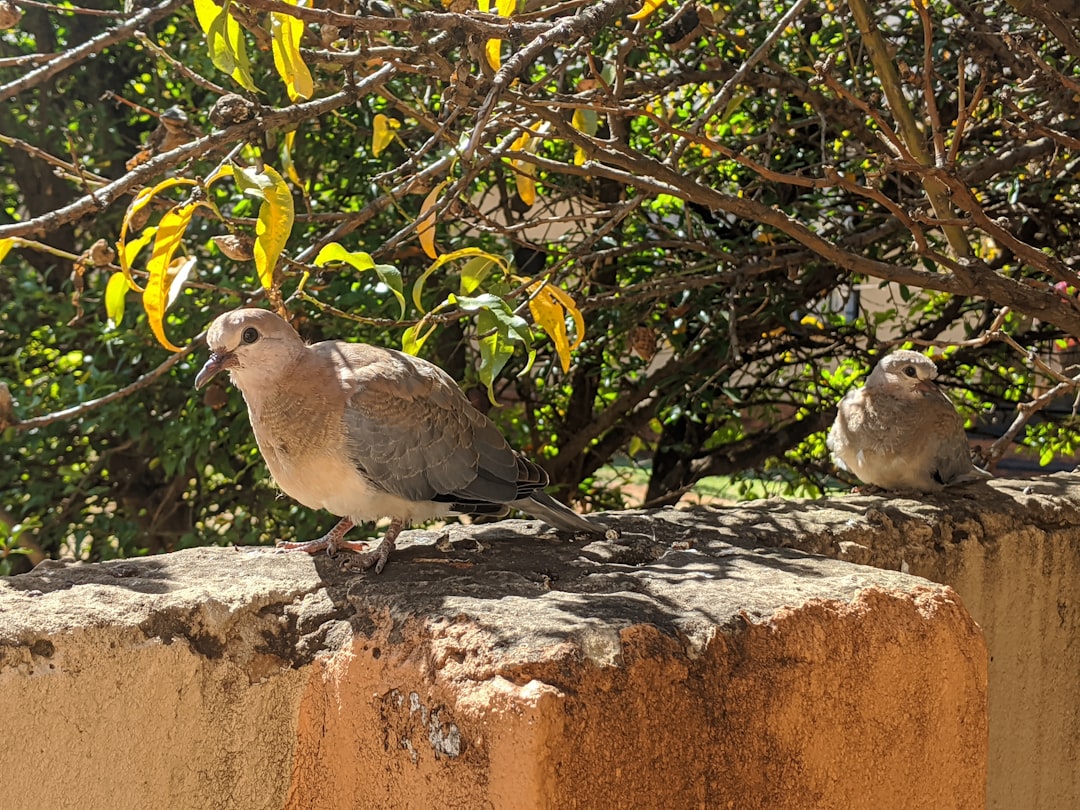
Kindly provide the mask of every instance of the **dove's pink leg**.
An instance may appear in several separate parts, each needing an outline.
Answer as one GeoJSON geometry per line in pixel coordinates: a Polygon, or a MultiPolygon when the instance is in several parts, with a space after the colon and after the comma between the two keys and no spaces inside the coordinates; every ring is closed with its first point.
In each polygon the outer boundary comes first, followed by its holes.
{"type": "Polygon", "coordinates": [[[342,538],[356,524],[348,518],[342,518],[334,527],[323,536],[315,540],[303,542],[295,542],[277,541],[276,546],[283,549],[304,551],[310,554],[326,549],[329,555],[333,555],[337,550],[346,549],[356,552],[365,552],[369,545],[363,541],[346,541],[342,538]]]}
{"type": "Polygon", "coordinates": [[[405,525],[402,520],[395,518],[388,527],[380,544],[376,549],[354,556],[350,556],[342,562],[342,568],[346,570],[366,570],[374,567],[374,573],[381,573],[391,553],[395,547],[395,540],[405,525]]]}

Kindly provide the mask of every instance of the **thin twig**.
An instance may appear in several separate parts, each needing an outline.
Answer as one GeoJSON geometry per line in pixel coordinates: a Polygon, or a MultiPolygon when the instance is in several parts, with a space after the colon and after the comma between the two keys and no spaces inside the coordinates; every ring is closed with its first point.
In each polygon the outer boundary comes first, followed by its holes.
{"type": "Polygon", "coordinates": [[[62,71],[82,61],[89,56],[102,51],[112,45],[129,40],[135,30],[153,23],[171,13],[188,0],[164,0],[159,5],[143,10],[126,22],[102,33],[77,46],[65,51],[55,59],[14,81],[0,87],[0,102],[10,99],[22,92],[46,81],[62,71]]]}
{"type": "Polygon", "coordinates": [[[146,47],[160,58],[167,62],[174,70],[194,83],[220,96],[225,95],[230,91],[202,76],[175,58],[159,45],[148,37],[142,30],[135,31],[134,36],[146,47]]]}

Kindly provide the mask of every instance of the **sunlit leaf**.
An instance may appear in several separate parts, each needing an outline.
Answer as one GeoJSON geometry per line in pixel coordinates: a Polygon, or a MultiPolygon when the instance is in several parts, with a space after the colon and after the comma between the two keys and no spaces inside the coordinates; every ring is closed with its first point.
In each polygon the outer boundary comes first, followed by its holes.
{"type": "Polygon", "coordinates": [[[0,239],[0,263],[5,258],[14,244],[13,238],[0,239]]]}
{"type": "Polygon", "coordinates": [[[535,322],[551,337],[565,374],[570,370],[571,352],[579,346],[584,334],[584,317],[571,297],[561,289],[545,281],[541,281],[529,286],[530,293],[529,306],[535,322]],[[573,319],[575,337],[573,343],[570,342],[566,322],[567,314],[573,319]]]}
{"type": "Polygon", "coordinates": [[[485,47],[485,57],[492,70],[497,72],[501,67],[501,51],[502,39],[492,39],[486,40],[485,47]]]}
{"type": "Polygon", "coordinates": [[[664,4],[665,0],[645,0],[641,9],[633,14],[629,15],[629,19],[636,20],[643,20],[650,16],[664,4]]]}
{"type": "Polygon", "coordinates": [[[168,302],[171,284],[169,274],[173,256],[179,245],[197,207],[198,203],[190,203],[167,211],[160,221],[151,256],[147,263],[149,278],[143,294],[143,302],[150,326],[155,336],[164,347],[172,351],[180,351],[180,348],[169,341],[164,332],[164,317],[168,302]]]}
{"type": "Polygon", "coordinates": [[[197,184],[194,180],[183,178],[169,178],[152,187],[140,190],[130,204],[122,220],[120,233],[117,244],[120,265],[131,288],[140,293],[143,287],[136,283],[131,273],[132,261],[139,251],[157,233],[155,228],[147,228],[136,242],[129,246],[126,241],[128,231],[146,206],[161,192],[178,185],[192,186],[197,184]]]}
{"type": "Polygon", "coordinates": [[[148,226],[139,237],[132,241],[123,243],[118,252],[118,256],[122,270],[128,282],[128,286],[136,292],[142,292],[142,287],[137,284],[131,274],[131,269],[134,265],[134,261],[140,251],[154,239],[158,230],[157,226],[148,226]]]}
{"type": "MultiPolygon", "coordinates": [[[[302,58],[299,47],[305,28],[303,22],[295,17],[281,12],[271,12],[272,51],[275,67],[285,84],[287,93],[292,102],[311,98],[313,91],[313,83],[311,73],[302,58]]],[[[296,5],[296,0],[283,0],[292,5],[296,5]]]]}
{"type": "Polygon", "coordinates": [[[480,335],[479,344],[481,359],[478,375],[482,383],[486,386],[489,398],[492,404],[498,404],[494,396],[493,383],[514,352],[513,343],[508,339],[509,333],[500,328],[497,318],[491,310],[481,309],[477,316],[477,330],[480,335]]]}
{"type": "Polygon", "coordinates": [[[291,233],[295,216],[293,199],[288,187],[284,180],[278,172],[269,166],[264,166],[262,172],[254,175],[262,193],[263,199],[256,225],[256,235],[254,258],[257,272],[261,283],[265,289],[270,289],[273,283],[274,269],[291,233]]]}
{"type": "MultiPolygon", "coordinates": [[[[509,162],[514,173],[516,191],[520,199],[528,206],[534,205],[536,197],[536,186],[535,179],[537,168],[535,164],[527,161],[513,159],[509,162]]],[[[537,139],[534,133],[540,127],[540,121],[532,125],[531,130],[524,131],[514,142],[510,148],[510,152],[534,152],[536,147],[537,139]]]]}
{"type": "MultiPolygon", "coordinates": [[[[576,109],[572,118],[572,126],[579,131],[591,137],[595,135],[599,126],[599,117],[596,111],[587,109],[576,109]]],[[[581,165],[585,162],[586,156],[583,150],[579,147],[575,147],[575,165],[581,165]]]]}
{"type": "Polygon", "coordinates": [[[223,7],[212,0],[193,0],[198,21],[207,39],[208,52],[214,65],[224,72],[228,74],[244,88],[253,92],[258,92],[250,72],[250,65],[246,51],[246,45],[241,27],[235,18],[228,13],[228,3],[223,7]]]}
{"type": "Polygon", "coordinates": [[[283,169],[287,178],[297,186],[302,186],[302,182],[297,172],[292,156],[294,151],[295,141],[297,130],[293,129],[286,133],[283,139],[281,153],[283,169]]]}
{"type": "Polygon", "coordinates": [[[449,262],[465,258],[479,257],[493,262],[502,268],[504,272],[509,273],[510,269],[506,261],[500,257],[486,252],[478,248],[470,247],[444,254],[436,259],[424,272],[413,285],[412,296],[414,304],[420,311],[424,311],[422,303],[422,290],[427,279],[437,270],[449,262]]]}
{"type": "Polygon", "coordinates": [[[526,206],[531,206],[535,203],[536,197],[536,185],[535,180],[536,168],[535,164],[519,161],[515,161],[515,183],[516,191],[519,197],[526,206]]]}
{"type": "Polygon", "coordinates": [[[403,284],[400,271],[392,265],[376,264],[370,255],[365,252],[351,252],[338,243],[334,242],[323,247],[314,261],[315,266],[324,266],[328,264],[343,263],[348,265],[359,271],[374,269],[382,283],[386,285],[393,293],[399,302],[402,318],[405,314],[406,304],[403,292],[403,284]]]}
{"type": "Polygon", "coordinates": [[[428,323],[422,320],[416,324],[407,328],[403,334],[402,339],[402,350],[407,353],[413,355],[417,355],[428,338],[432,335],[438,324],[428,323]]]}
{"type": "Polygon", "coordinates": [[[373,122],[372,153],[377,158],[393,141],[395,137],[395,131],[401,127],[401,122],[395,119],[388,118],[386,115],[380,113],[375,115],[373,122]]]}
{"type": "Polygon", "coordinates": [[[465,311],[477,313],[477,329],[481,358],[478,376],[487,388],[490,401],[495,405],[493,383],[514,352],[516,343],[523,344],[529,352],[529,360],[526,370],[532,366],[535,356],[531,346],[532,334],[526,321],[514,313],[505,300],[492,294],[483,294],[475,297],[459,297],[451,295],[448,300],[465,311]]]}
{"type": "Polygon", "coordinates": [[[105,296],[105,305],[107,316],[114,327],[120,325],[124,316],[126,294],[129,288],[128,280],[122,271],[113,273],[107,282],[105,296]]]}
{"type": "Polygon", "coordinates": [[[426,255],[433,260],[438,255],[435,244],[436,234],[435,230],[436,218],[434,209],[440,194],[448,181],[443,181],[434,187],[427,196],[421,206],[417,222],[417,237],[426,255]]]}
{"type": "Polygon", "coordinates": [[[497,264],[494,256],[479,256],[471,259],[463,266],[460,272],[460,284],[459,289],[461,295],[469,295],[476,291],[479,286],[497,264]]]}

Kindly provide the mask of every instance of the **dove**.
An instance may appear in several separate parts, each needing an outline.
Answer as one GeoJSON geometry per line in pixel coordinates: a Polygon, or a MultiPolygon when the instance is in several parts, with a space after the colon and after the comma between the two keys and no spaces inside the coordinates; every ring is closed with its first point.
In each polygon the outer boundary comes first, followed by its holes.
{"type": "Polygon", "coordinates": [[[946,486],[969,482],[990,475],[973,465],[962,419],[951,402],[933,382],[938,372],[933,360],[917,352],[901,349],[882,358],[861,388],[850,391],[840,401],[836,418],[827,436],[827,445],[840,467],[851,472],[866,484],[889,490],[937,491],[946,486]]]}
{"type": "Polygon", "coordinates": [[[307,508],[327,510],[341,520],[321,538],[305,542],[278,542],[278,546],[310,552],[344,549],[359,552],[345,566],[381,572],[404,525],[454,514],[504,515],[512,507],[568,532],[598,534],[605,532],[543,491],[549,480],[544,470],[512,449],[492,422],[472,405],[454,380],[431,362],[397,351],[366,344],[329,340],[307,345],[287,321],[268,309],[244,308],[221,314],[209,327],[206,340],[212,353],[194,380],[198,390],[224,369],[243,394],[258,447],[278,488],[307,508]],[[367,544],[343,540],[353,525],[386,517],[392,520],[377,549],[360,553],[367,544]]]}

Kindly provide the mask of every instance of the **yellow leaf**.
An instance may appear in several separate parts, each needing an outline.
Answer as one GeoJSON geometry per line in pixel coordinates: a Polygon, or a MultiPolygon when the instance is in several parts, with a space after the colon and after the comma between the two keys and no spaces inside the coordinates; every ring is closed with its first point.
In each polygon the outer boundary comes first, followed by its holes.
{"type": "Polygon", "coordinates": [[[483,258],[497,264],[505,273],[510,274],[510,267],[503,258],[474,247],[460,249],[440,256],[434,261],[414,283],[412,293],[413,301],[418,310],[424,312],[421,297],[423,287],[427,279],[439,268],[450,262],[465,258],[483,258]]]}
{"type": "Polygon", "coordinates": [[[190,203],[167,211],[160,221],[151,256],[147,263],[149,278],[143,294],[143,303],[151,329],[158,340],[164,347],[172,351],[182,350],[169,341],[164,332],[164,317],[167,306],[170,287],[169,271],[173,256],[178,247],[195,210],[198,203],[190,203]]]}
{"type": "Polygon", "coordinates": [[[283,140],[282,157],[282,161],[286,176],[297,186],[302,186],[302,182],[296,170],[295,165],[292,159],[292,154],[294,150],[295,138],[297,130],[294,129],[286,133],[283,140]]]}
{"type": "Polygon", "coordinates": [[[510,147],[508,151],[523,151],[527,149],[533,137],[532,131],[523,131],[510,147]]]}
{"type": "Polygon", "coordinates": [[[131,289],[137,292],[143,292],[142,287],[135,282],[131,272],[134,261],[140,251],[153,240],[158,230],[157,226],[148,226],[138,238],[130,242],[118,243],[119,250],[118,254],[122,271],[131,289]]]}
{"type": "Polygon", "coordinates": [[[490,11],[490,0],[478,0],[478,9],[480,12],[487,13],[490,11]]]}
{"type": "Polygon", "coordinates": [[[3,239],[0,239],[0,262],[2,262],[14,244],[13,238],[7,238],[3,239]]]}
{"type": "Polygon", "coordinates": [[[645,0],[641,9],[633,14],[629,15],[629,19],[636,20],[643,20],[650,16],[664,4],[665,0],[645,0]]]}
{"type": "Polygon", "coordinates": [[[498,71],[501,67],[501,49],[502,39],[488,39],[485,44],[485,56],[488,63],[494,71],[498,71]]]}
{"type": "Polygon", "coordinates": [[[392,119],[380,113],[375,116],[373,122],[372,155],[377,157],[392,143],[395,137],[395,131],[401,127],[401,122],[395,119],[392,119]]]}
{"type": "Polygon", "coordinates": [[[260,281],[266,290],[272,287],[274,269],[282,251],[291,233],[295,216],[293,199],[286,183],[277,171],[265,165],[262,173],[255,176],[263,195],[264,201],[261,206],[256,226],[256,239],[254,253],[254,258],[260,281]]]}
{"type": "Polygon", "coordinates": [[[540,281],[529,286],[530,295],[529,306],[535,322],[539,326],[551,337],[565,374],[569,371],[571,358],[570,353],[580,345],[584,332],[584,318],[573,299],[561,289],[545,281],[540,281]],[[574,324],[575,338],[572,344],[569,339],[566,322],[567,314],[571,317],[574,324]]]}
{"type": "MultiPolygon", "coordinates": [[[[281,12],[271,12],[272,49],[275,67],[283,80],[290,100],[295,102],[301,99],[310,99],[313,93],[313,82],[310,72],[302,58],[299,47],[305,28],[303,22],[295,17],[281,12]]],[[[291,5],[296,5],[296,0],[283,0],[291,5]]]]}
{"type": "Polygon", "coordinates": [[[514,161],[514,165],[516,169],[515,178],[516,191],[519,197],[525,205],[531,206],[535,203],[536,197],[536,185],[534,179],[537,167],[533,164],[520,161],[514,161]]]}
{"type": "Polygon", "coordinates": [[[246,45],[241,27],[235,18],[228,13],[228,9],[218,5],[214,0],[194,0],[197,19],[206,37],[209,54],[216,67],[228,74],[243,87],[253,92],[258,92],[250,72],[250,64],[246,51],[246,45]]]}
{"type": "Polygon", "coordinates": [[[126,242],[127,233],[132,222],[156,195],[169,188],[179,185],[197,185],[194,180],[183,178],[169,178],[150,188],[140,190],[130,204],[122,221],[120,234],[117,243],[118,253],[121,266],[130,287],[137,292],[141,292],[142,288],[135,281],[131,273],[132,260],[137,253],[154,235],[155,229],[149,228],[143,231],[143,235],[132,245],[128,246],[126,242]]]}
{"type": "MultiPolygon", "coordinates": [[[[591,137],[596,134],[599,126],[599,116],[594,110],[584,109],[576,109],[572,118],[572,126],[579,131],[591,137]]],[[[586,159],[586,154],[582,148],[575,146],[575,152],[574,161],[575,165],[583,165],[586,159]]]]}
{"type": "Polygon", "coordinates": [[[107,283],[105,295],[105,304],[107,316],[114,326],[120,326],[124,314],[126,294],[128,290],[128,281],[123,272],[115,272],[110,277],[107,283]]]}
{"type": "Polygon", "coordinates": [[[443,181],[430,191],[421,206],[417,222],[417,237],[426,255],[434,260],[438,255],[435,244],[436,234],[435,230],[436,218],[434,208],[441,192],[448,182],[443,181]]]}
{"type": "Polygon", "coordinates": [[[517,0],[496,0],[497,13],[501,16],[510,17],[517,7],[517,0]]]}

